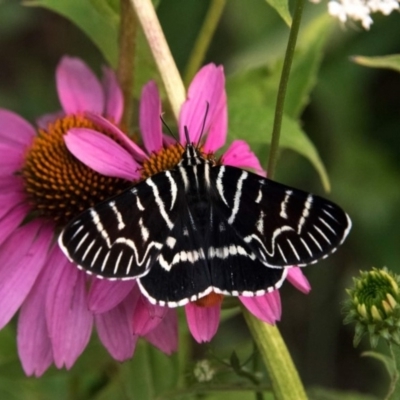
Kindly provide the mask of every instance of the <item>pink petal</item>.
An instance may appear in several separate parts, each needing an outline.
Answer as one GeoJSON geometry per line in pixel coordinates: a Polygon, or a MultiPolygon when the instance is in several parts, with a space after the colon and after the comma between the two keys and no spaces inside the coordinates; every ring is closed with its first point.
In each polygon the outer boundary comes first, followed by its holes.
{"type": "Polygon", "coordinates": [[[24,119],[15,113],[4,109],[0,109],[0,136],[1,142],[10,144],[15,147],[25,147],[31,143],[36,134],[35,130],[31,124],[30,124],[24,119]]]}
{"type": "Polygon", "coordinates": [[[83,272],[78,270],[76,266],[68,261],[57,246],[57,251],[53,251],[53,257],[47,266],[53,269],[53,274],[49,283],[46,300],[46,316],[48,329],[53,349],[53,353],[55,364],[59,369],[64,365],[68,370],[73,365],[86,346],[90,338],[92,328],[93,318],[87,306],[86,283],[86,276],[83,272]]]}
{"type": "Polygon", "coordinates": [[[207,136],[206,141],[204,145],[204,152],[215,152],[219,149],[225,144],[227,135],[228,127],[228,119],[227,100],[225,90],[222,96],[221,95],[220,101],[214,113],[214,117],[211,122],[209,132],[207,136]]]}
{"type": "Polygon", "coordinates": [[[40,226],[40,222],[34,221],[25,225],[14,232],[0,248],[0,330],[7,324],[26,298],[45,263],[52,237],[52,233],[48,226],[40,226]]]}
{"type": "Polygon", "coordinates": [[[17,205],[25,201],[26,201],[25,196],[25,194],[19,191],[3,192],[2,192],[0,188],[0,220],[4,216],[9,213],[11,209],[15,207],[15,205],[17,205]]]}
{"type": "Polygon", "coordinates": [[[288,269],[288,273],[287,278],[290,283],[297,289],[303,293],[308,294],[311,290],[311,286],[308,280],[303,273],[300,267],[292,267],[288,269]]]}
{"type": "Polygon", "coordinates": [[[156,83],[151,81],[143,87],[140,101],[139,114],[139,123],[143,141],[145,148],[149,154],[159,151],[162,146],[162,125],[160,117],[161,117],[161,101],[156,83]]]}
{"type": "Polygon", "coordinates": [[[174,138],[170,136],[163,134],[162,141],[163,146],[167,147],[169,146],[177,143],[177,140],[174,138]]]}
{"type": "Polygon", "coordinates": [[[222,158],[223,164],[241,168],[249,168],[254,169],[256,173],[262,176],[266,176],[266,172],[262,168],[261,164],[256,156],[250,149],[249,145],[245,141],[241,140],[236,140],[232,142],[232,143],[224,154],[222,158]]]}
{"type": "Polygon", "coordinates": [[[198,343],[210,341],[216,333],[219,325],[220,315],[220,304],[210,307],[202,307],[198,306],[194,303],[190,303],[185,306],[186,317],[189,329],[191,333],[194,338],[198,343]]]}
{"type": "Polygon", "coordinates": [[[42,116],[36,119],[36,123],[39,128],[47,131],[49,123],[53,123],[57,120],[62,118],[66,115],[64,111],[60,110],[55,112],[42,115],[42,116]]]}
{"type": "Polygon", "coordinates": [[[24,162],[24,158],[25,150],[21,147],[14,147],[8,144],[0,143],[0,175],[4,176],[9,175],[13,175],[22,168],[24,162]]]}
{"type": "Polygon", "coordinates": [[[133,316],[132,324],[134,333],[141,336],[145,335],[151,331],[160,324],[163,319],[167,313],[169,309],[167,307],[163,307],[156,305],[151,304],[144,296],[140,296],[135,308],[133,316]]]}
{"type": "Polygon", "coordinates": [[[0,192],[4,193],[15,192],[20,192],[24,191],[24,184],[23,179],[19,176],[14,175],[10,176],[2,176],[0,173],[0,192]]]}
{"type": "Polygon", "coordinates": [[[25,204],[18,204],[3,217],[0,221],[0,246],[21,223],[28,214],[29,210],[29,206],[25,204]]]}
{"type": "Polygon", "coordinates": [[[249,297],[239,296],[240,300],[251,313],[259,319],[272,325],[277,321],[279,321],[281,316],[281,305],[279,291],[275,290],[262,296],[249,297]]]}
{"type": "Polygon", "coordinates": [[[177,314],[175,309],[168,309],[168,312],[163,319],[159,325],[145,336],[148,341],[164,353],[169,355],[176,351],[178,347],[178,323],[177,314]]]}
{"type": "Polygon", "coordinates": [[[103,117],[92,113],[85,113],[86,117],[103,129],[109,133],[120,143],[121,143],[125,150],[129,152],[133,156],[136,161],[142,162],[148,158],[145,152],[137,145],[124,133],[115,125],[103,117]]]}
{"type": "Polygon", "coordinates": [[[109,119],[118,124],[120,123],[122,117],[124,105],[124,100],[122,91],[117,80],[117,78],[113,70],[104,66],[103,71],[103,87],[105,95],[105,105],[104,116],[109,119]]]}
{"type": "MultiPolygon", "coordinates": [[[[136,284],[136,280],[118,281],[114,281],[99,279],[95,278],[91,286],[88,297],[88,305],[90,310],[95,313],[103,313],[112,309],[122,302],[126,297],[134,288],[136,284]]],[[[136,290],[137,295],[136,301],[137,301],[140,291],[136,290]]]]}
{"type": "Polygon", "coordinates": [[[94,130],[85,128],[72,128],[68,132],[64,137],[65,143],[69,151],[84,164],[103,175],[130,180],[132,181],[140,177],[139,164],[135,162],[130,154],[116,142],[107,136],[94,130]]]}
{"type": "MultiPolygon", "coordinates": [[[[198,143],[206,114],[207,102],[209,107],[205,126],[204,133],[208,131],[212,123],[217,123],[217,125],[223,125],[218,122],[219,118],[225,118],[220,108],[223,101],[225,80],[222,66],[217,66],[213,64],[208,64],[201,69],[196,75],[189,88],[187,98],[181,109],[179,120],[179,129],[181,144],[186,142],[184,130],[184,126],[187,126],[189,133],[191,142],[198,143]]],[[[227,132],[214,132],[214,134],[221,134],[223,137],[227,132]]]]}
{"type": "Polygon", "coordinates": [[[68,114],[75,114],[81,112],[88,111],[101,114],[104,108],[104,98],[103,89],[97,78],[84,62],[77,58],[64,56],[58,65],[56,71],[56,81],[58,94],[63,110],[68,114]]]}
{"type": "Polygon", "coordinates": [[[49,279],[52,273],[51,269],[45,267],[38,277],[31,291],[24,302],[19,313],[17,337],[18,351],[25,373],[29,376],[34,375],[37,377],[42,375],[47,369],[53,361],[51,342],[48,333],[45,315],[45,300],[49,279]]]}
{"type": "Polygon", "coordinates": [[[133,356],[134,351],[138,336],[133,334],[131,319],[133,313],[134,301],[132,292],[125,300],[116,307],[109,311],[95,316],[95,320],[98,334],[101,341],[113,358],[119,361],[125,361],[133,356]]]}

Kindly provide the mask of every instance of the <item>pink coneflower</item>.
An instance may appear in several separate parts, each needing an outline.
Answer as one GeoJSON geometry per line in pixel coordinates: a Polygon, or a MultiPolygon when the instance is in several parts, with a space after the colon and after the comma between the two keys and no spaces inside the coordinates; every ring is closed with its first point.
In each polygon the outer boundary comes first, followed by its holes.
{"type": "Polygon", "coordinates": [[[20,308],[17,339],[19,355],[26,374],[40,376],[53,362],[58,367],[71,367],[88,343],[94,323],[102,342],[115,359],[124,360],[132,356],[138,335],[149,335],[147,339],[169,354],[176,346],[176,317],[170,312],[165,320],[156,315],[145,315],[142,319],[144,304],[135,282],[114,284],[106,282],[93,284],[103,290],[94,290],[88,294],[86,288],[88,277],[69,262],[56,245],[54,238],[69,219],[94,204],[126,188],[136,176],[131,175],[115,178],[101,175],[80,162],[66,148],[63,137],[69,129],[78,127],[95,129],[110,141],[117,140],[129,152],[132,164],[134,156],[140,158],[141,150],[126,137],[117,139],[103,125],[99,126],[84,116],[85,112],[101,115],[108,121],[120,122],[123,106],[122,95],[114,74],[110,69],[104,69],[104,78],[102,84],[85,64],[77,58],[64,57],[58,65],[56,73],[57,90],[62,108],[60,112],[40,118],[37,129],[12,111],[0,109],[0,261],[0,328],[4,327],[20,308]],[[140,329],[136,329],[131,319],[136,319],[140,329]],[[172,333],[165,338],[165,330],[172,333]]]}
{"type": "MultiPolygon", "coordinates": [[[[190,142],[198,143],[204,130],[202,150],[206,156],[211,156],[225,144],[227,132],[227,106],[223,68],[210,64],[200,70],[189,87],[187,99],[181,109],[179,120],[180,144],[163,134],[160,120],[161,102],[156,85],[152,81],[143,88],[140,106],[140,127],[147,156],[142,155],[141,179],[144,179],[161,171],[173,168],[180,161],[186,141],[184,127],[188,129],[190,142]],[[204,124],[206,104],[208,104],[207,118],[204,124]]],[[[65,138],[69,150],[79,159],[98,172],[111,176],[123,177],[127,170],[132,170],[133,165],[128,166],[129,154],[116,144],[113,149],[119,156],[113,158],[113,170],[109,169],[111,152],[109,147],[98,143],[99,134],[91,130],[72,129],[65,138]]],[[[184,306],[189,328],[196,342],[209,341],[215,334],[219,325],[222,295],[211,292],[210,294],[184,306]]],[[[239,297],[244,306],[257,317],[271,324],[280,319],[281,309],[279,291],[276,290],[263,296],[253,297],[239,297]]],[[[232,143],[219,161],[223,164],[244,168],[250,168],[260,174],[265,175],[258,160],[244,141],[237,140],[232,143]]],[[[307,293],[311,288],[299,268],[287,268],[287,279],[300,290],[307,293]]],[[[95,117],[93,121],[101,122],[99,117],[95,117]]],[[[116,127],[113,134],[118,135],[116,127]]]]}

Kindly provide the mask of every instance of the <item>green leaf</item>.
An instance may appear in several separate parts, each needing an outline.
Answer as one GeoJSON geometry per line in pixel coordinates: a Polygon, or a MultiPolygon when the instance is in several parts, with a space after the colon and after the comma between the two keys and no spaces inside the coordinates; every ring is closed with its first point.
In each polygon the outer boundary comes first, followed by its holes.
{"type": "MultiPolygon", "coordinates": [[[[335,22],[331,16],[325,13],[319,17],[312,20],[304,29],[299,38],[297,47],[292,66],[289,83],[287,89],[284,110],[285,114],[294,118],[298,118],[301,114],[309,101],[309,94],[314,87],[317,81],[317,77],[322,59],[324,46],[335,22]]],[[[281,68],[279,68],[278,74],[280,78],[281,68]]]]}
{"type": "MultiPolygon", "coordinates": [[[[317,18],[313,19],[305,28],[299,38],[297,48],[295,53],[285,100],[284,113],[293,118],[298,118],[309,101],[309,94],[314,87],[317,80],[317,76],[321,62],[323,53],[323,48],[329,36],[330,30],[334,22],[330,16],[323,14],[317,18]]],[[[257,67],[246,71],[232,77],[231,84],[236,83],[235,90],[241,89],[236,86],[244,85],[244,89],[248,90],[247,85],[251,85],[252,95],[255,99],[274,108],[275,105],[283,63],[283,58],[272,65],[257,67]]]]}
{"type": "Polygon", "coordinates": [[[383,363],[391,377],[395,375],[397,373],[396,368],[396,366],[394,360],[390,357],[381,353],[373,351],[366,351],[361,354],[362,356],[374,358],[383,363]]]}
{"type": "Polygon", "coordinates": [[[78,0],[26,0],[24,4],[30,6],[40,6],[53,11],[61,15],[70,20],[83,30],[87,35],[99,49],[105,58],[111,66],[115,67],[117,63],[118,49],[118,29],[119,19],[117,15],[112,12],[111,0],[107,2],[96,0],[94,2],[78,0]]]}
{"type": "MultiPolygon", "coordinates": [[[[260,157],[262,163],[266,164],[266,155],[267,145],[270,143],[274,116],[274,109],[262,103],[257,95],[258,89],[255,85],[260,80],[253,80],[254,76],[250,73],[250,80],[242,79],[240,86],[236,78],[232,85],[229,79],[227,83],[229,118],[229,136],[230,140],[237,139],[245,139],[260,157]]],[[[280,146],[298,152],[310,161],[318,173],[324,187],[328,192],[330,185],[326,170],[314,145],[300,127],[298,122],[284,115],[282,123],[282,129],[280,141],[280,146]]]]}
{"type": "MultiPolygon", "coordinates": [[[[119,0],[92,0],[88,1],[76,0],[26,0],[24,4],[31,6],[40,6],[51,10],[67,18],[80,27],[99,49],[109,64],[115,69],[118,61],[118,46],[119,12],[119,0]]],[[[138,99],[143,85],[151,79],[156,80],[161,91],[163,86],[158,74],[157,68],[143,32],[138,29],[137,38],[137,43],[135,51],[134,84],[134,96],[138,99]]],[[[157,4],[158,0],[153,2],[157,4]]]]}
{"type": "Polygon", "coordinates": [[[119,26],[120,17],[119,16],[120,10],[119,8],[120,0],[89,0],[89,1],[97,11],[107,19],[109,20],[112,25],[119,26]]]}
{"type": "Polygon", "coordinates": [[[290,27],[292,22],[292,18],[289,9],[289,4],[287,0],[266,0],[268,4],[278,12],[278,13],[289,27],[290,27]]]}
{"type": "Polygon", "coordinates": [[[369,67],[376,68],[380,68],[391,69],[400,72],[400,54],[393,54],[395,55],[390,55],[374,57],[356,56],[352,57],[352,61],[364,66],[369,67]]]}

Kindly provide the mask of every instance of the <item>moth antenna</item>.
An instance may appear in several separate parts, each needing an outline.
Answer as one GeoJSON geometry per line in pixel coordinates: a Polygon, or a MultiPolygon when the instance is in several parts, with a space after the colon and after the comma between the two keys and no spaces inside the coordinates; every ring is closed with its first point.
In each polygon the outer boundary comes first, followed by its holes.
{"type": "Polygon", "coordinates": [[[190,144],[190,140],[189,133],[187,126],[185,124],[184,129],[184,131],[187,145],[188,144],[190,144]]]}
{"type": "Polygon", "coordinates": [[[209,103],[210,102],[206,101],[206,109],[205,114],[202,125],[200,136],[198,140],[198,146],[196,147],[199,147],[202,138],[205,132],[206,131],[204,131],[207,118],[209,111],[209,103]]]}
{"type": "Polygon", "coordinates": [[[163,118],[161,114],[160,116],[160,120],[161,118],[162,123],[167,130],[170,134],[181,147],[183,147],[176,136],[172,131],[163,118]]]}

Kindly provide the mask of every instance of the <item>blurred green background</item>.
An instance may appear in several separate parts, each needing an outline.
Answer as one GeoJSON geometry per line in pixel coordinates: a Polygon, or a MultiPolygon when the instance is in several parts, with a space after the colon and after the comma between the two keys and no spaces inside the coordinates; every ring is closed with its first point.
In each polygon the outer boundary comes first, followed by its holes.
{"type": "MultiPolygon", "coordinates": [[[[315,391],[319,387],[343,391],[356,391],[382,398],[388,383],[386,372],[376,360],[359,357],[363,350],[370,349],[366,338],[356,350],[352,346],[353,326],[343,326],[341,310],[346,288],[360,269],[385,266],[400,274],[400,75],[394,71],[365,68],[352,62],[350,57],[357,54],[370,56],[400,53],[400,25],[398,12],[386,17],[376,15],[371,30],[367,33],[351,22],[343,28],[336,20],[324,48],[320,70],[308,104],[302,113],[302,126],[316,146],[329,174],[332,190],[326,194],[312,165],[296,152],[285,150],[280,157],[276,179],[287,184],[327,196],[342,206],[351,216],[354,226],[349,239],[335,255],[305,271],[313,289],[307,297],[286,284],[282,290],[283,316],[279,326],[306,386],[315,399],[344,398],[315,391]]],[[[98,74],[104,59],[92,42],[71,22],[43,8],[25,7],[17,0],[2,0],[0,4],[0,107],[11,109],[33,122],[39,115],[59,109],[54,80],[55,67],[64,54],[82,57],[98,74]]],[[[19,363],[15,346],[15,323],[0,331],[0,398],[5,399],[40,399],[111,398],[104,389],[110,382],[118,386],[114,376],[125,376],[140,385],[143,381],[143,367],[156,351],[139,346],[133,361],[120,367],[109,357],[94,337],[90,346],[69,373],[52,368],[41,379],[25,378],[19,363]]],[[[275,11],[262,0],[229,0],[205,61],[223,64],[228,77],[241,70],[264,65],[273,65],[283,52],[288,29],[275,11]]],[[[209,2],[204,0],[162,0],[158,8],[159,17],[179,68],[183,71],[209,2]]],[[[252,346],[241,314],[229,312],[226,316],[217,335],[210,345],[196,345],[190,340],[185,340],[184,356],[178,355],[172,359],[188,358],[185,374],[189,374],[196,360],[213,353],[222,358],[230,355],[234,348],[242,360],[251,354],[252,346]]],[[[307,3],[302,26],[326,11],[326,4],[316,5],[307,3]]],[[[276,98],[269,98],[268,103],[273,107],[276,98]]],[[[169,361],[166,356],[163,361],[167,370],[169,361]]],[[[222,398],[217,395],[209,395],[205,398],[222,398]]],[[[120,398],[132,398],[123,392],[120,398]]]]}

